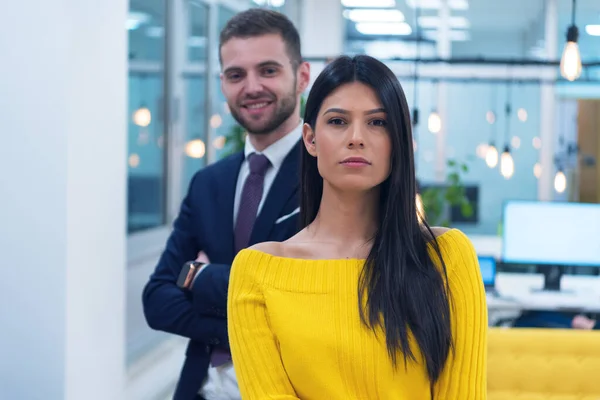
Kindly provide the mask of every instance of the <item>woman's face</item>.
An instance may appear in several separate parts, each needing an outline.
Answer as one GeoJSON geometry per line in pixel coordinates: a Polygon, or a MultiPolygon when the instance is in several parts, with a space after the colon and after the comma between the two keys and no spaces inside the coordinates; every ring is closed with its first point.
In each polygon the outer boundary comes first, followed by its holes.
{"type": "Polygon", "coordinates": [[[324,100],[318,114],[314,131],[308,124],[304,124],[303,139],[308,152],[317,159],[319,173],[327,183],[340,190],[351,191],[367,191],[381,184],[390,175],[391,155],[391,142],[387,127],[387,114],[373,89],[359,82],[353,82],[339,87],[324,100]]]}

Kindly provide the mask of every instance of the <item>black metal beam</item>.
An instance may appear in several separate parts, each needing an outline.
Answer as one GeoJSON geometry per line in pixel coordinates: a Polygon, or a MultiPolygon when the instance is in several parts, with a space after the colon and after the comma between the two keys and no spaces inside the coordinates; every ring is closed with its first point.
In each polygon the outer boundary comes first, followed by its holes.
{"type": "MultiPolygon", "coordinates": [[[[482,77],[451,77],[433,76],[429,77],[425,76],[418,76],[417,81],[436,82],[459,83],[471,84],[484,83],[495,84],[538,85],[546,84],[553,85],[564,83],[569,85],[576,84],[587,84],[600,85],[600,78],[595,79],[585,78],[581,78],[571,82],[564,79],[552,79],[532,78],[520,79],[504,78],[482,77]]],[[[407,75],[397,75],[398,79],[404,82],[410,80],[415,80],[415,76],[409,74],[407,75]]]]}
{"type": "MultiPolygon", "coordinates": [[[[544,60],[528,59],[506,58],[463,57],[455,57],[447,59],[441,58],[407,58],[393,57],[391,58],[379,58],[384,62],[395,62],[418,63],[441,63],[455,65],[495,65],[518,66],[551,66],[558,67],[560,64],[560,60],[544,60]]],[[[600,67],[600,60],[590,61],[582,62],[582,66],[590,68],[600,67]]],[[[305,61],[322,62],[326,62],[332,59],[328,57],[306,57],[305,61]]]]}

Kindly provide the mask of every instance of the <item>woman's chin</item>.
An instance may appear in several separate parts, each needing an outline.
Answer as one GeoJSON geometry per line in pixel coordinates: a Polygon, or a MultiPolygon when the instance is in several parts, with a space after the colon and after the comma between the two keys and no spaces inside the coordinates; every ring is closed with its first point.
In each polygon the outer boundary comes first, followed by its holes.
{"type": "Polygon", "coordinates": [[[334,187],[337,191],[341,192],[356,193],[364,192],[366,193],[378,188],[381,183],[382,182],[369,177],[352,176],[350,177],[345,177],[344,179],[340,179],[333,182],[329,182],[330,186],[334,187]]]}

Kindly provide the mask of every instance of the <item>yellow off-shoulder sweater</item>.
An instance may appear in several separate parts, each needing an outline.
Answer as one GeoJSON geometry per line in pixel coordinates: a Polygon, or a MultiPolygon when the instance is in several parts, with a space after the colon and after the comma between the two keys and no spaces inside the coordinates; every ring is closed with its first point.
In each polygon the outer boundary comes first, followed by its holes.
{"type": "MultiPolygon", "coordinates": [[[[358,277],[365,260],[352,259],[330,260],[309,260],[278,257],[250,248],[239,253],[233,264],[230,280],[228,303],[229,336],[234,366],[243,400],[289,399],[318,400],[425,400],[430,399],[429,382],[417,345],[412,340],[411,347],[417,356],[417,363],[409,360],[406,370],[402,360],[395,370],[389,359],[383,335],[376,335],[360,322],[358,306],[358,277]]],[[[487,311],[484,291],[477,260],[472,244],[462,232],[452,229],[439,236],[438,241],[446,264],[453,301],[451,313],[455,352],[451,352],[443,373],[435,388],[435,400],[486,400],[486,355],[487,311]]]]}

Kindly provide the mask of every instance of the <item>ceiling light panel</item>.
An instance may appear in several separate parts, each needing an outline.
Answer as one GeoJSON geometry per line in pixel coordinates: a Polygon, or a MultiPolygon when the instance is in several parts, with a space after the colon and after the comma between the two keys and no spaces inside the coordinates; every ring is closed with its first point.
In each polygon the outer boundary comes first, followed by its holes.
{"type": "MultiPolygon", "coordinates": [[[[422,9],[429,9],[436,10],[442,8],[442,0],[406,0],[407,5],[411,8],[416,8],[417,6],[422,9]]],[[[448,5],[450,9],[455,10],[469,10],[469,4],[467,0],[448,0],[448,5]]]]}
{"type": "Polygon", "coordinates": [[[130,11],[126,22],[126,30],[136,30],[142,25],[150,21],[150,15],[142,12],[130,11]]]}
{"type": "Polygon", "coordinates": [[[412,32],[411,26],[404,22],[396,23],[363,22],[356,23],[356,28],[361,34],[368,35],[386,35],[403,36],[410,35],[412,32]]]}
{"type": "Polygon", "coordinates": [[[591,25],[586,25],[585,30],[588,35],[593,36],[600,36],[600,24],[589,24],[591,25]]]}
{"type": "Polygon", "coordinates": [[[385,10],[383,9],[353,9],[351,10],[345,10],[343,14],[347,18],[355,22],[404,22],[405,18],[403,13],[396,9],[385,10]]]}
{"type": "Polygon", "coordinates": [[[342,6],[349,8],[390,8],[396,6],[395,0],[341,0],[342,6]]]}

